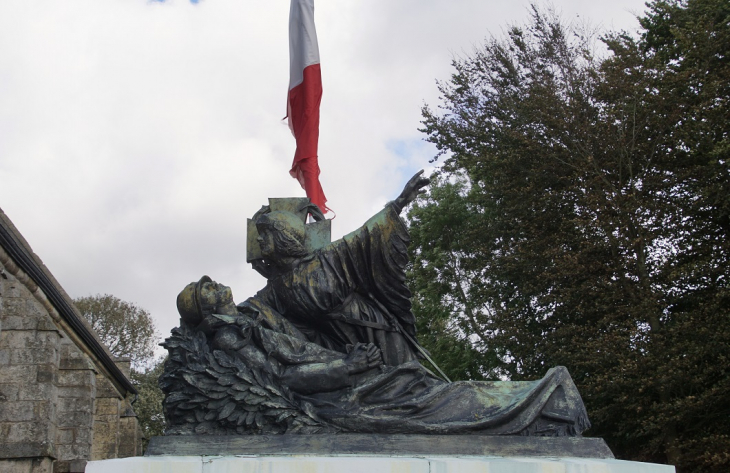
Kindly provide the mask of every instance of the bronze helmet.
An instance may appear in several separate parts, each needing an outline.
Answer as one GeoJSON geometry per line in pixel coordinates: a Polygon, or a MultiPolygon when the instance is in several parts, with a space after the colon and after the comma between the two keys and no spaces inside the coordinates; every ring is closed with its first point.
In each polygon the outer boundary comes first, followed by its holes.
{"type": "Polygon", "coordinates": [[[201,286],[207,282],[213,282],[209,276],[205,275],[197,282],[192,282],[185,287],[179,294],[177,298],[177,308],[182,320],[189,325],[193,327],[197,326],[203,319],[203,309],[200,300],[201,286]]]}

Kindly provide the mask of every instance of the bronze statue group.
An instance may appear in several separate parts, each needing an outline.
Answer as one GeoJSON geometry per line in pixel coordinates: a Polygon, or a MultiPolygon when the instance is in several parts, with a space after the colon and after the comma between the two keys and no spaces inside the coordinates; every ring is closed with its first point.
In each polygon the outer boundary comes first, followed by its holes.
{"type": "Polygon", "coordinates": [[[306,213],[264,207],[254,218],[259,259],[251,262],[267,279],[267,285],[254,296],[236,306],[229,288],[205,277],[185,287],[176,300],[182,323],[163,344],[170,354],[160,384],[166,396],[164,404],[168,434],[262,434],[340,432],[383,433],[578,436],[590,425],[580,396],[565,367],[552,368],[542,380],[527,382],[489,381],[447,381],[423,366],[419,361],[429,355],[416,342],[415,320],[405,279],[409,234],[399,215],[404,207],[415,199],[429,181],[418,173],[408,182],[400,196],[353,233],[314,250],[307,246],[306,213]]]}

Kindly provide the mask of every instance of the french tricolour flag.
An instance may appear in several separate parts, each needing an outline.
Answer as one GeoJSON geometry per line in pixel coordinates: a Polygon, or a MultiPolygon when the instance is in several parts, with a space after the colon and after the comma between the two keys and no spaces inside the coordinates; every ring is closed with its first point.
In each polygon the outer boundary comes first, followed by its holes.
{"type": "Polygon", "coordinates": [[[290,174],[297,179],[305,190],[307,197],[324,212],[328,210],[326,206],[326,198],[319,181],[318,148],[320,110],[322,87],[319,52],[314,20],[314,0],[291,0],[289,36],[290,42],[290,78],[287,109],[289,126],[296,140],[296,150],[290,174]]]}

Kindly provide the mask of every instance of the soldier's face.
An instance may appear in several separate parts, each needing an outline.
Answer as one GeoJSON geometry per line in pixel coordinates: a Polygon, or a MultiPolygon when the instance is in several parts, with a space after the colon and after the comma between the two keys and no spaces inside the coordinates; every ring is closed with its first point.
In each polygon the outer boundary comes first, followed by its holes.
{"type": "Polygon", "coordinates": [[[272,258],[275,254],[275,246],[274,241],[273,234],[270,228],[261,226],[263,227],[258,228],[259,235],[257,239],[261,250],[262,255],[266,258],[272,258]]]}
{"type": "Polygon", "coordinates": [[[232,292],[230,287],[214,282],[206,282],[201,287],[200,297],[202,305],[215,306],[221,306],[232,302],[232,292]]]}

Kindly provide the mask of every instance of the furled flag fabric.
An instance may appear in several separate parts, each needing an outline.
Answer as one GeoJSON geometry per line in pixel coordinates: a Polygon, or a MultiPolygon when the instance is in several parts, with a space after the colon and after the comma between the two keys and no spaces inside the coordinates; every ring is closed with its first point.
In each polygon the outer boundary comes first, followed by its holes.
{"type": "Polygon", "coordinates": [[[314,20],[314,0],[291,0],[289,36],[290,42],[290,79],[287,110],[290,128],[296,140],[296,150],[290,175],[298,179],[310,200],[324,212],[329,210],[326,206],[326,198],[319,181],[318,148],[320,108],[322,93],[322,87],[319,52],[314,20]]]}

